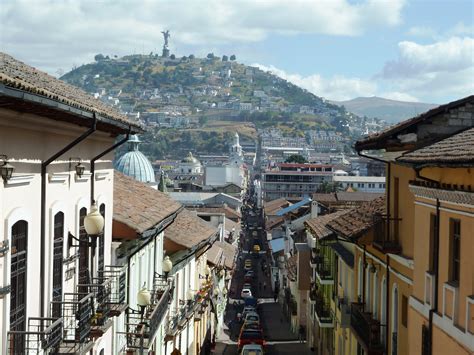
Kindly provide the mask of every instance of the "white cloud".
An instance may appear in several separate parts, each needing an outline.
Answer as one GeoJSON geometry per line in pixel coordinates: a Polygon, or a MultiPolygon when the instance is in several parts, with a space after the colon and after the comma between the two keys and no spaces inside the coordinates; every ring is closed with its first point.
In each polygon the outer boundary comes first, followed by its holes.
{"type": "Polygon", "coordinates": [[[410,28],[407,32],[408,35],[418,37],[434,37],[437,33],[433,28],[425,26],[415,26],[410,28]]]}
{"type": "Polygon", "coordinates": [[[308,76],[302,76],[298,74],[291,74],[273,66],[267,66],[259,64],[252,64],[262,70],[271,72],[276,75],[319,96],[323,97],[330,100],[337,100],[339,101],[351,99],[360,96],[373,96],[377,91],[377,86],[375,82],[358,78],[350,78],[340,75],[334,76],[330,78],[325,78],[319,74],[315,74],[308,76]]]}
{"type": "Polygon", "coordinates": [[[401,23],[401,13],[405,0],[359,0],[355,2],[351,0],[240,0],[230,1],[208,0],[204,1],[188,0],[166,1],[168,0],[134,2],[125,0],[90,1],[86,0],[4,0],[0,9],[0,22],[2,26],[0,41],[2,50],[53,72],[59,67],[74,63],[79,64],[91,59],[98,52],[121,55],[136,52],[160,51],[162,43],[161,29],[170,29],[172,50],[180,54],[191,48],[211,47],[220,45],[259,42],[273,34],[293,35],[300,34],[320,34],[350,36],[358,35],[375,29],[395,26],[401,23]]]}
{"type": "Polygon", "coordinates": [[[387,92],[382,92],[378,95],[381,97],[393,100],[411,102],[419,102],[420,100],[416,97],[407,93],[403,92],[395,91],[391,91],[387,92]]]}

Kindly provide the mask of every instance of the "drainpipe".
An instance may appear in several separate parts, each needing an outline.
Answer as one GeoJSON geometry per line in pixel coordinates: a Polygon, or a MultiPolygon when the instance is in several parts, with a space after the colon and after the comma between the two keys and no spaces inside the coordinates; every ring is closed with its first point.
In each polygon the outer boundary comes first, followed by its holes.
{"type": "Polygon", "coordinates": [[[362,287],[362,298],[363,308],[365,311],[365,306],[366,296],[365,292],[366,288],[366,246],[367,245],[363,244],[363,271],[362,275],[363,280],[362,287]]]}
{"type": "MultiPolygon", "coordinates": [[[[131,129],[129,125],[129,130],[125,138],[116,143],[101,153],[94,157],[90,161],[91,183],[91,192],[90,201],[91,205],[95,203],[95,162],[102,157],[128,141],[131,129]]],[[[90,271],[92,278],[94,274],[94,261],[96,249],[96,240],[93,240],[92,253],[91,251],[90,260],[91,269],[90,271]]]]}
{"type": "Polygon", "coordinates": [[[41,220],[40,227],[41,225],[40,236],[40,283],[41,287],[40,296],[40,316],[44,319],[45,313],[44,305],[45,295],[45,266],[46,222],[46,174],[48,165],[65,153],[84,140],[96,131],[96,127],[97,121],[95,113],[93,115],[93,123],[91,128],[90,128],[72,142],[46,160],[41,163],[41,220]]]}
{"type": "Polygon", "coordinates": [[[390,284],[389,286],[390,278],[390,258],[389,254],[386,254],[386,291],[385,289],[386,295],[386,311],[385,338],[385,349],[386,354],[389,354],[389,331],[390,309],[390,284]]]}
{"type": "Polygon", "coordinates": [[[434,289],[435,287],[434,297],[433,302],[432,300],[433,305],[429,312],[429,323],[430,339],[429,337],[430,345],[430,354],[434,353],[433,352],[433,314],[437,312],[438,308],[438,288],[439,266],[439,254],[440,224],[440,203],[439,199],[436,199],[436,227],[435,231],[436,231],[434,238],[434,256],[433,265],[435,276],[434,289]]]}

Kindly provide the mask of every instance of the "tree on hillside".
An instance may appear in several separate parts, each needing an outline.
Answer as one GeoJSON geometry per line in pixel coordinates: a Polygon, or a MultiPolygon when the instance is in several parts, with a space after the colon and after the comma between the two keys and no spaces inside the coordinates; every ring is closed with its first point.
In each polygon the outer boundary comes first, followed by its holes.
{"type": "Polygon", "coordinates": [[[189,56],[189,60],[190,58],[191,60],[194,59],[195,59],[195,58],[194,54],[190,54],[189,56]]]}
{"type": "Polygon", "coordinates": [[[104,60],[105,58],[103,54],[97,54],[96,56],[95,54],[94,60],[98,62],[104,60]]]}
{"type": "Polygon", "coordinates": [[[230,60],[233,61],[237,60],[236,59],[236,57],[234,54],[230,56],[230,60]]]}
{"type": "Polygon", "coordinates": [[[295,154],[290,156],[284,161],[287,163],[299,163],[301,164],[309,162],[302,156],[297,154],[295,154]]]}
{"type": "Polygon", "coordinates": [[[223,61],[228,61],[228,59],[229,59],[227,55],[223,55],[222,60],[223,61]]]}
{"type": "Polygon", "coordinates": [[[214,58],[214,54],[212,53],[208,53],[207,56],[208,59],[213,59],[214,58]]]}
{"type": "Polygon", "coordinates": [[[175,58],[176,60],[176,56],[173,54],[171,54],[170,57],[170,59],[174,60],[175,58]]]}

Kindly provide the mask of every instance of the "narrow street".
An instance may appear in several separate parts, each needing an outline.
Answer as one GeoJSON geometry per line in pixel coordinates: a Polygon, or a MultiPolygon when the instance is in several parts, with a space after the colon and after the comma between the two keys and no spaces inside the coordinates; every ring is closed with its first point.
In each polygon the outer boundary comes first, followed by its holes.
{"type": "Polygon", "coordinates": [[[225,315],[226,331],[218,338],[214,354],[238,354],[238,345],[239,335],[243,322],[238,320],[238,313],[242,314],[246,301],[240,296],[244,283],[250,283],[252,295],[257,301],[257,311],[259,315],[265,341],[265,354],[292,354],[296,352],[302,355],[311,354],[305,343],[299,341],[297,334],[291,331],[289,320],[284,313],[281,305],[276,298],[275,293],[272,289],[270,276],[271,258],[268,254],[268,244],[260,212],[251,206],[245,206],[242,211],[242,235],[239,246],[239,253],[229,295],[229,301],[225,315]],[[251,270],[255,273],[251,279],[244,277],[247,271],[244,267],[246,260],[251,260],[251,270]],[[254,252],[254,245],[259,245],[261,250],[258,254],[254,252]]]}

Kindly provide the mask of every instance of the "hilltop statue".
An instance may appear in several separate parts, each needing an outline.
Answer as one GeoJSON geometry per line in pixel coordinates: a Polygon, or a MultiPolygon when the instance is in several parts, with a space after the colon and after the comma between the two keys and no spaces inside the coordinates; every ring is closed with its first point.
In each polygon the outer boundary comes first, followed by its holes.
{"type": "Polygon", "coordinates": [[[165,43],[164,42],[164,47],[168,47],[168,41],[170,37],[170,31],[168,30],[164,31],[161,31],[161,32],[163,35],[165,43]]]}

